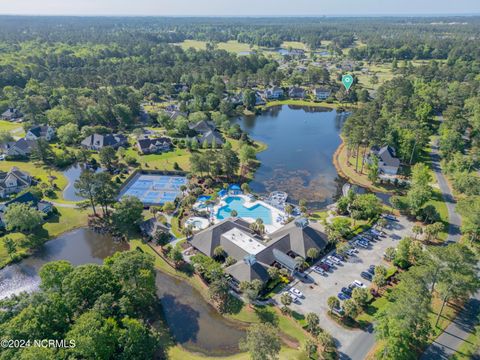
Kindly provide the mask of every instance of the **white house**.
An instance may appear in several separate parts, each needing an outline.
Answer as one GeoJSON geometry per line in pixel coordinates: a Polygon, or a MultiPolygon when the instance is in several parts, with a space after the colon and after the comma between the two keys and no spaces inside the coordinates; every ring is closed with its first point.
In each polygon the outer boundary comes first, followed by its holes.
{"type": "Polygon", "coordinates": [[[323,101],[328,99],[331,95],[331,90],[327,88],[315,88],[313,92],[316,99],[319,100],[323,101]]]}
{"type": "Polygon", "coordinates": [[[273,87],[266,90],[265,95],[267,99],[278,99],[283,97],[284,93],[283,89],[282,89],[279,87],[273,87]]]}
{"type": "Polygon", "coordinates": [[[4,198],[5,197],[10,194],[17,193],[31,186],[32,182],[32,178],[28,173],[21,171],[16,167],[12,167],[10,171],[6,172],[0,171],[0,197],[4,198]]]}

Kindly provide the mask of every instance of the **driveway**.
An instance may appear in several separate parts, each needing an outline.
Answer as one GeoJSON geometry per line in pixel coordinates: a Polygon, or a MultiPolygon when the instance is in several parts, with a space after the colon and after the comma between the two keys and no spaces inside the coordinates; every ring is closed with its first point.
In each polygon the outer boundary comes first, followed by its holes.
{"type": "MultiPolygon", "coordinates": [[[[442,171],[440,163],[441,158],[439,151],[438,138],[435,138],[431,147],[430,158],[431,156],[431,166],[434,173],[448,211],[449,221],[449,225],[447,242],[457,242],[461,237],[460,226],[461,228],[461,218],[456,212],[456,202],[449,185],[442,171]]],[[[439,117],[442,122],[444,117],[439,117]]]]}
{"type": "MultiPolygon", "coordinates": [[[[387,247],[396,247],[399,241],[406,236],[411,236],[411,230],[412,224],[402,216],[398,222],[389,222],[391,229],[386,229],[387,237],[372,243],[369,249],[360,249],[356,256],[352,257],[347,261],[338,266],[325,277],[313,272],[309,273],[311,282],[302,282],[298,281],[292,285],[303,292],[305,296],[299,303],[291,305],[292,310],[305,314],[311,312],[318,314],[321,326],[335,338],[341,359],[363,360],[375,343],[373,329],[365,330],[349,330],[340,326],[327,315],[328,310],[327,299],[331,296],[336,296],[342,287],[346,286],[354,280],[360,280],[368,286],[370,282],[361,278],[359,274],[371,265],[386,264],[383,259],[383,253],[387,247]]],[[[274,299],[279,303],[280,294],[274,299]]]]}

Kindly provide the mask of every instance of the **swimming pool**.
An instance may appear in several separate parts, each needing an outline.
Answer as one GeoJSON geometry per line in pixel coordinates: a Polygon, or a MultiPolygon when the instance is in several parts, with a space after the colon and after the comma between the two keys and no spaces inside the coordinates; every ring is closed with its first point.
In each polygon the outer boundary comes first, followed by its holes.
{"type": "Polygon", "coordinates": [[[245,200],[239,197],[231,196],[224,199],[227,204],[219,208],[216,215],[217,219],[222,220],[231,217],[231,211],[234,210],[237,212],[239,218],[251,218],[255,220],[258,218],[262,219],[264,224],[268,225],[272,225],[272,211],[268,208],[260,204],[257,204],[249,208],[245,207],[244,204],[245,200]]]}

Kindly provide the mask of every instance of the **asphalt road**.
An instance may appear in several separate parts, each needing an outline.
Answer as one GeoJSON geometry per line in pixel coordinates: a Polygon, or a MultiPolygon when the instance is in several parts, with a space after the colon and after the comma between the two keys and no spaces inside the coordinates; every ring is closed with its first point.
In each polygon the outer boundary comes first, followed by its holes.
{"type": "Polygon", "coordinates": [[[468,301],[464,308],[457,317],[446,329],[427,349],[422,356],[420,360],[440,360],[447,359],[454,354],[460,345],[472,332],[476,324],[478,324],[478,317],[480,314],[480,292],[477,292],[475,296],[468,301]]]}
{"type": "MultiPolygon", "coordinates": [[[[438,143],[438,139],[436,139],[432,145],[431,151],[430,155],[432,163],[432,168],[436,178],[443,198],[446,204],[448,212],[449,220],[449,225],[447,242],[457,242],[461,237],[460,226],[461,228],[461,220],[460,216],[456,212],[456,202],[446,179],[442,171],[440,163],[441,156],[440,158],[438,143]]],[[[443,121],[443,118],[440,119],[443,121]]]]}

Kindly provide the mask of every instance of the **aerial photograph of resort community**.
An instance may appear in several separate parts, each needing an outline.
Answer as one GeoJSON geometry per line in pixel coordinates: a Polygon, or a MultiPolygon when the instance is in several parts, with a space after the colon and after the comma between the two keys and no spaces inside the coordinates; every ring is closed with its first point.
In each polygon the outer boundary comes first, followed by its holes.
{"type": "Polygon", "coordinates": [[[0,360],[416,360],[480,360],[480,0],[241,0],[0,0],[0,360]]]}

